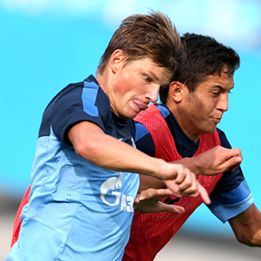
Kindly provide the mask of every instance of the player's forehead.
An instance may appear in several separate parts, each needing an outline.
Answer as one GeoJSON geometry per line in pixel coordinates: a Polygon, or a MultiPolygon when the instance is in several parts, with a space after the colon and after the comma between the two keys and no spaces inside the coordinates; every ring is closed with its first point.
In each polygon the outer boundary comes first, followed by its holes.
{"type": "Polygon", "coordinates": [[[234,79],[233,74],[225,73],[227,72],[223,72],[220,74],[216,74],[208,75],[201,81],[196,85],[196,90],[199,91],[205,89],[220,88],[224,90],[224,91],[228,91],[232,89],[234,86],[234,79]]]}
{"type": "Polygon", "coordinates": [[[128,66],[136,68],[140,73],[151,77],[158,83],[161,85],[168,85],[172,74],[170,70],[157,64],[152,58],[148,57],[141,57],[143,58],[133,60],[128,62],[128,66]]]}

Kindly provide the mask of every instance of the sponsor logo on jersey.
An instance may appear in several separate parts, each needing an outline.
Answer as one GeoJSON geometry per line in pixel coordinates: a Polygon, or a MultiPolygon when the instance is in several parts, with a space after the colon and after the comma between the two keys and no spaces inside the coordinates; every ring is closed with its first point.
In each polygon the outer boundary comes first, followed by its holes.
{"type": "Polygon", "coordinates": [[[118,175],[120,176],[108,178],[101,186],[100,189],[100,197],[103,202],[107,205],[112,207],[119,206],[119,208],[123,211],[129,212],[133,212],[134,197],[129,195],[126,195],[120,192],[122,187],[122,175],[118,175]]]}

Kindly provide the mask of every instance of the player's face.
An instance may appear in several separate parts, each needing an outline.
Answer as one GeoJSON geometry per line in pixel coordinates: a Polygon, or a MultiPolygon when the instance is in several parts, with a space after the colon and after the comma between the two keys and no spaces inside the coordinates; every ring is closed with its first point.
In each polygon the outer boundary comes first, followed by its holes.
{"type": "Polygon", "coordinates": [[[200,83],[196,88],[194,92],[187,91],[183,101],[184,102],[182,108],[183,108],[181,117],[183,117],[182,124],[185,131],[193,140],[197,140],[200,134],[207,133],[212,133],[222,118],[224,112],[228,110],[228,95],[234,84],[233,76],[229,75],[226,73],[222,73],[221,76],[217,75],[212,75],[208,76],[206,80],[200,83]]]}
{"type": "Polygon", "coordinates": [[[112,83],[112,87],[109,94],[112,109],[116,115],[123,117],[132,118],[136,116],[139,112],[147,108],[149,102],[157,102],[159,89],[161,85],[167,85],[169,82],[171,74],[165,69],[161,67],[154,63],[151,59],[147,58],[131,61],[123,64],[120,68],[114,75],[112,83]]]}

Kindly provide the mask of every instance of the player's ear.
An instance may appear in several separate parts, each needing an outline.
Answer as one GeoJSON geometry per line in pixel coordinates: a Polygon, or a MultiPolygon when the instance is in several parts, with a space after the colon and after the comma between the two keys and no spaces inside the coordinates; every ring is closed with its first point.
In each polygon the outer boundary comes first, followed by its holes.
{"type": "Polygon", "coordinates": [[[117,73],[124,65],[126,61],[126,57],[127,58],[125,54],[122,50],[118,49],[116,49],[111,55],[109,62],[109,64],[110,68],[113,73],[117,73]]]}
{"type": "Polygon", "coordinates": [[[187,90],[186,86],[182,83],[178,81],[174,81],[170,83],[169,88],[169,98],[173,99],[176,102],[181,102],[187,90]]]}

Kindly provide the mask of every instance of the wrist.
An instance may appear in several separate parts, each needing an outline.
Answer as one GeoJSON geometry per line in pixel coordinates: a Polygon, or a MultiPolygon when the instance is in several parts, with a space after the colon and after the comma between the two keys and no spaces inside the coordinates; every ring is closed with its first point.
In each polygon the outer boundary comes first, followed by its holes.
{"type": "Polygon", "coordinates": [[[168,163],[163,160],[158,158],[151,157],[146,155],[147,156],[147,160],[143,161],[137,172],[142,175],[147,176],[161,180],[167,179],[166,178],[166,171],[164,171],[164,166],[168,163]]]}
{"type": "Polygon", "coordinates": [[[163,160],[158,158],[154,158],[155,160],[155,166],[153,168],[153,177],[161,180],[164,180],[168,178],[168,173],[167,166],[170,164],[168,163],[167,162],[163,160]]]}
{"type": "Polygon", "coordinates": [[[189,169],[194,173],[197,175],[201,174],[202,169],[201,168],[198,160],[197,157],[190,157],[192,158],[187,157],[185,158],[183,158],[181,162],[185,167],[189,169]]]}

